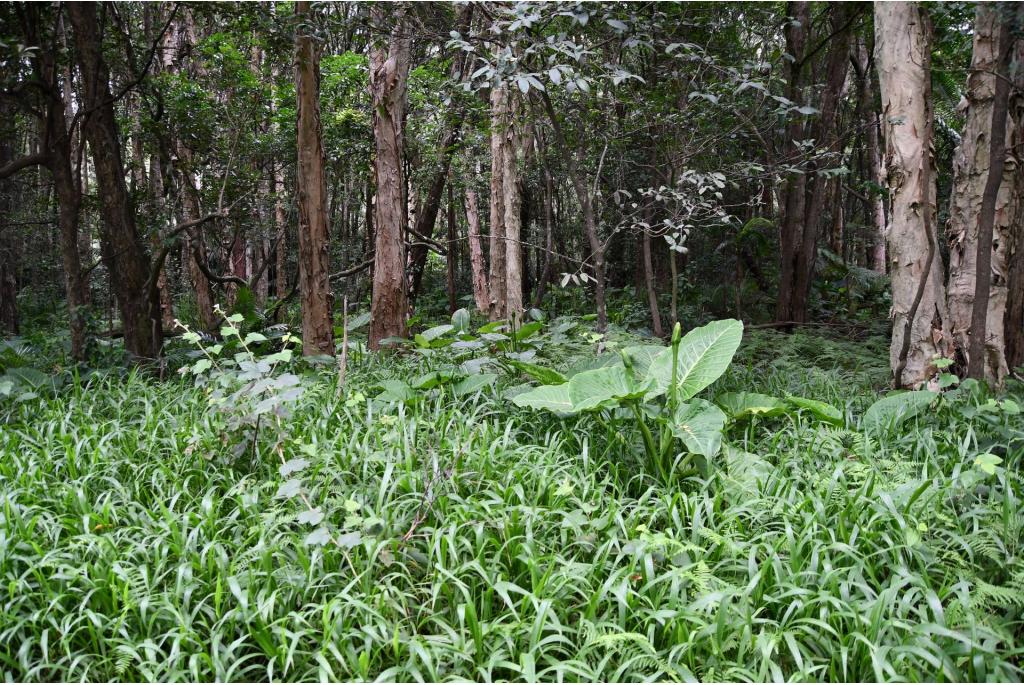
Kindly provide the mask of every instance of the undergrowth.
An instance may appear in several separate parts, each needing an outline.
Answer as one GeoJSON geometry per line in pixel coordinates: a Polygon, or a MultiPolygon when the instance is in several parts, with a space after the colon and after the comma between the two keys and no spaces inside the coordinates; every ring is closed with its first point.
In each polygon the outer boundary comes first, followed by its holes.
{"type": "MultiPolygon", "coordinates": [[[[889,431],[863,431],[858,419],[886,384],[885,340],[849,342],[816,334],[749,333],[730,371],[703,396],[737,390],[799,395],[833,403],[847,418],[843,426],[812,421],[804,412],[750,420],[729,430],[729,450],[710,474],[667,489],[641,467],[639,437],[613,431],[590,418],[569,419],[517,409],[509,399],[528,379],[505,375],[497,384],[460,397],[442,385],[413,403],[374,401],[380,382],[413,378],[444,363],[444,354],[352,357],[341,394],[333,366],[293,367],[305,388],[286,424],[290,449],[310,458],[303,486],[339,529],[360,532],[350,545],[307,545],[295,500],[277,497],[283,479],[273,456],[257,449],[239,452],[200,388],[187,378],[157,381],[135,374],[68,375],[59,386],[16,401],[0,399],[0,667],[6,679],[51,681],[444,680],[619,681],[680,680],[1021,680],[1024,628],[1024,511],[1020,499],[1024,420],[972,386],[951,392],[928,411],[889,431]],[[732,449],[757,454],[763,467],[754,471],[727,468],[732,449]],[[998,465],[977,460],[981,453],[998,457],[998,465]]],[[[564,371],[591,367],[601,354],[632,341],[622,330],[600,343],[583,328],[543,348],[536,358],[564,371]]]]}

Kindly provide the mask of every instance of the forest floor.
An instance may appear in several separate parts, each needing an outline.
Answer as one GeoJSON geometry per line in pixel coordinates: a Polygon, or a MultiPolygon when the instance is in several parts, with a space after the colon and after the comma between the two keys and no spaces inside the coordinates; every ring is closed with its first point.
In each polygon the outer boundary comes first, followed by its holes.
{"type": "MultiPolygon", "coordinates": [[[[479,346],[421,350],[381,358],[352,355],[340,394],[336,366],[288,362],[303,388],[276,438],[263,433],[254,446],[243,440],[245,423],[211,407],[208,391],[189,376],[156,381],[135,373],[97,372],[88,377],[7,372],[6,396],[0,395],[0,669],[5,679],[57,681],[439,680],[620,681],[655,680],[1020,680],[1024,675],[1024,516],[1020,470],[1024,448],[1024,388],[1016,383],[997,399],[969,383],[949,390],[917,416],[869,431],[862,418],[887,385],[887,341],[749,330],[730,370],[702,396],[749,390],[784,398],[788,393],[832,404],[842,416],[827,423],[807,408],[730,422],[726,450],[707,475],[666,485],[642,468],[637,434],[597,415],[568,418],[516,407],[509,399],[529,378],[483,361],[467,367],[485,382],[429,385],[423,375],[481,355],[479,346]],[[331,545],[308,539],[322,513],[337,533],[331,545]]],[[[600,363],[588,323],[563,317],[537,331],[530,359],[567,373],[600,363]]],[[[620,330],[609,337],[609,351],[635,340],[620,330]]]]}

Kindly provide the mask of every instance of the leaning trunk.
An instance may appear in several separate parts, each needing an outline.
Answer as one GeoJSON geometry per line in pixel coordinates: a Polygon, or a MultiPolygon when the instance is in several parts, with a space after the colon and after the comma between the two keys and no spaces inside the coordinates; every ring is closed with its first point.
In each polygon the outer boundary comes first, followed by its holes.
{"type": "Polygon", "coordinates": [[[135,213],[126,185],[119,130],[114,111],[108,68],[102,56],[102,44],[95,3],[68,3],[67,10],[72,24],[84,86],[83,108],[86,113],[83,119],[83,131],[92,153],[100,199],[102,251],[103,260],[109,272],[121,314],[125,348],[135,358],[152,359],[160,355],[162,332],[158,289],[147,287],[150,275],[149,259],[135,225],[135,213]]]}

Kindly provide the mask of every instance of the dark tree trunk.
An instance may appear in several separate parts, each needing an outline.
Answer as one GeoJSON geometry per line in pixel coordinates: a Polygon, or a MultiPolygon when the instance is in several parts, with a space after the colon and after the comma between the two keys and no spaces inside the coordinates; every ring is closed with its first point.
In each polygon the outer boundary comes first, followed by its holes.
{"type": "Polygon", "coordinates": [[[125,349],[138,359],[154,359],[159,355],[162,341],[159,290],[147,288],[150,275],[149,258],[135,224],[135,212],[126,184],[119,130],[114,111],[108,68],[102,54],[101,35],[94,2],[70,3],[66,6],[73,27],[83,85],[83,131],[92,153],[100,198],[102,257],[111,277],[123,324],[125,349]]]}
{"type": "Polygon", "coordinates": [[[456,210],[452,185],[449,183],[447,191],[447,231],[446,254],[447,278],[447,290],[450,314],[457,310],[456,274],[457,260],[457,244],[456,210]]]}

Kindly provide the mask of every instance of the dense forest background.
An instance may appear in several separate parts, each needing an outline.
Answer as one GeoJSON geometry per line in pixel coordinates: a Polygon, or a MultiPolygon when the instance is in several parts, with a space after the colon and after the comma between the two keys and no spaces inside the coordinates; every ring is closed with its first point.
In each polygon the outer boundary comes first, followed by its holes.
{"type": "Polygon", "coordinates": [[[589,300],[600,332],[610,322],[666,335],[674,323],[729,316],[788,329],[813,323],[840,327],[892,318],[894,379],[898,387],[917,387],[936,376],[933,357],[951,358],[966,376],[974,337],[985,360],[972,374],[998,383],[1023,360],[1022,314],[1019,45],[1014,7],[957,3],[872,10],[868,4],[418,4],[414,5],[162,3],[61,5],[12,3],[3,7],[2,229],[0,323],[8,333],[62,319],[71,358],[82,360],[115,337],[134,358],[157,359],[176,319],[214,333],[220,327],[214,304],[270,323],[300,320],[305,353],[334,354],[343,302],[354,315],[371,303],[370,344],[405,335],[435,314],[469,305],[498,320],[533,307],[564,308],[589,300]],[[888,44],[905,22],[914,30],[913,45],[888,44]],[[1004,119],[1001,154],[992,146],[995,117],[1004,119]],[[906,49],[923,62],[910,70],[906,49]]]}
{"type": "Polygon", "coordinates": [[[9,681],[782,682],[1021,681],[1024,662],[1024,3],[814,2],[297,2],[0,2],[0,678],[9,681]]]}

